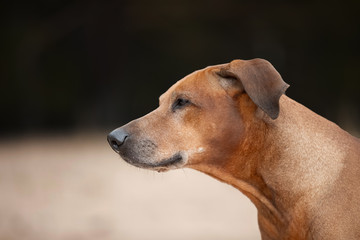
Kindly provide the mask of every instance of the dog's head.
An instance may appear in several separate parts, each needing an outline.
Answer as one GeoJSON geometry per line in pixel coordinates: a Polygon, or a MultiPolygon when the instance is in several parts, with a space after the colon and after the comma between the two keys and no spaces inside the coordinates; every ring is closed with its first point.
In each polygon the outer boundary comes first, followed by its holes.
{"type": "Polygon", "coordinates": [[[221,161],[225,161],[242,147],[251,125],[263,117],[277,118],[279,113],[279,99],[288,86],[269,62],[261,59],[247,60],[235,60],[230,63],[208,67],[190,74],[175,84],[159,98],[159,107],[152,112],[123,126],[112,131],[108,136],[108,141],[111,147],[126,161],[135,166],[161,171],[204,163],[210,164],[221,161]]]}

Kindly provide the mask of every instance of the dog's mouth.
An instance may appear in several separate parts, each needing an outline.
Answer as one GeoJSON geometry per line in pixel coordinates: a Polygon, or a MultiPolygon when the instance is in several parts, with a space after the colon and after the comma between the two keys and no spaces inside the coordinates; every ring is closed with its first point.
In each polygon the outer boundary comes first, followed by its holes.
{"type": "Polygon", "coordinates": [[[135,166],[148,169],[153,170],[160,172],[169,171],[167,170],[173,169],[180,168],[185,165],[186,161],[186,154],[182,153],[183,152],[179,152],[170,157],[171,158],[162,159],[162,160],[158,162],[142,161],[132,161],[128,159],[125,159],[126,161],[135,166]]]}
{"type": "Polygon", "coordinates": [[[178,151],[170,157],[164,157],[164,155],[158,153],[158,146],[152,141],[148,139],[140,139],[132,137],[128,134],[124,138],[124,130],[119,133],[111,133],[110,140],[115,136],[121,140],[116,139],[116,140],[109,141],[109,136],[108,139],[110,145],[120,156],[124,160],[130,164],[137,167],[161,172],[182,167],[187,163],[188,155],[186,151],[178,151]],[[113,145],[113,141],[115,142],[113,145]]]}

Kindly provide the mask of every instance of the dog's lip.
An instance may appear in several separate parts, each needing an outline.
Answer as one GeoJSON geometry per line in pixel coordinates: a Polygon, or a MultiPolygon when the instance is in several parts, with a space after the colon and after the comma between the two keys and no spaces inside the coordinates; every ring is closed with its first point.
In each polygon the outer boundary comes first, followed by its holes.
{"type": "Polygon", "coordinates": [[[172,156],[172,157],[164,159],[160,161],[155,163],[149,162],[136,162],[136,163],[132,161],[130,163],[138,167],[155,170],[159,172],[168,171],[166,170],[177,168],[182,166],[185,164],[185,160],[184,156],[185,155],[180,152],[177,153],[172,156]]]}
{"type": "Polygon", "coordinates": [[[165,159],[159,162],[160,163],[153,164],[153,167],[168,167],[176,164],[182,161],[183,159],[183,157],[181,153],[177,153],[171,157],[167,159],[165,159]]]}

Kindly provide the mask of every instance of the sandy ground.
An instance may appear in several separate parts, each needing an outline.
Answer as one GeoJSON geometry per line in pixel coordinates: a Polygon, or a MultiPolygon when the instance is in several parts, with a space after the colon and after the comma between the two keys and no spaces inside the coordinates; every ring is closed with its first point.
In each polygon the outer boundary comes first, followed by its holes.
{"type": "Polygon", "coordinates": [[[30,137],[0,141],[0,240],[44,240],[101,240],[181,240],[185,239],[204,240],[260,239],[257,223],[256,210],[250,201],[237,190],[206,175],[189,169],[160,173],[135,168],[122,161],[107,145],[105,134],[81,134],[58,137],[30,137]]]}

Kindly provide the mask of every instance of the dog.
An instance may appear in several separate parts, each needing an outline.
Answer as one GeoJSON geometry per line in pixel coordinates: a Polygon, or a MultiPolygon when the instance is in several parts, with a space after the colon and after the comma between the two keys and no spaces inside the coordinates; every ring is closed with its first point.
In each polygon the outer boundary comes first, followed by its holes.
{"type": "Polygon", "coordinates": [[[112,131],[107,138],[110,145],[126,162],[138,167],[159,171],[164,171],[186,167],[198,170],[238,189],[254,203],[258,211],[258,222],[262,239],[315,239],[360,239],[360,141],[333,123],[318,115],[285,95],[288,86],[276,70],[268,61],[260,59],[235,60],[230,63],[212,66],[196,71],[177,82],[159,97],[159,108],[146,115],[112,131]]]}

